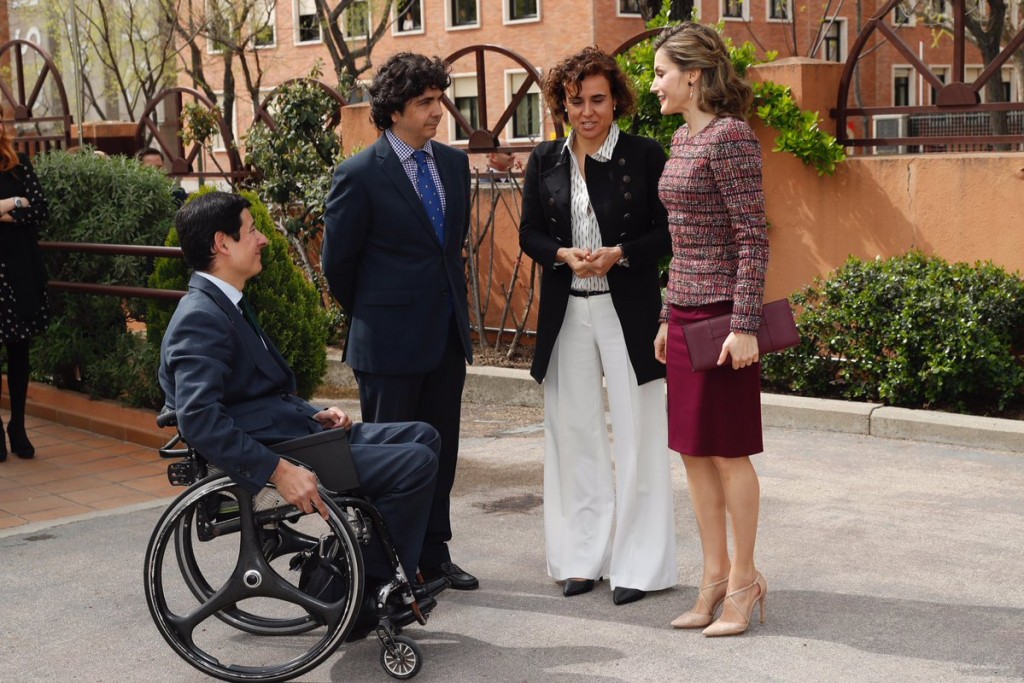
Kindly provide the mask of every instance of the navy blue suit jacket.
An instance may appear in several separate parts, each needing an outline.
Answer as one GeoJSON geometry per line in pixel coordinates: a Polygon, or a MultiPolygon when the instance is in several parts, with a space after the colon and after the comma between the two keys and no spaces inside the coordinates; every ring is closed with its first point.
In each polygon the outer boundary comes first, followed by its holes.
{"type": "Polygon", "coordinates": [[[322,265],[331,290],[348,315],[348,334],[345,346],[345,359],[354,370],[377,374],[405,375],[429,372],[440,364],[448,336],[450,299],[467,361],[472,360],[464,261],[461,254],[470,225],[469,157],[461,151],[436,142],[430,143],[446,195],[445,244],[437,238],[424,207],[386,136],[381,136],[373,146],[342,162],[336,170],[326,207],[322,265]]]}
{"type": "Polygon", "coordinates": [[[187,442],[253,494],[267,483],[280,458],[265,445],[322,431],[322,426],[312,417],[319,410],[294,394],[296,386],[294,375],[283,357],[268,338],[266,347],[237,308],[215,284],[198,275],[193,275],[186,295],[180,302],[169,324],[162,343],[159,377],[168,407],[177,411],[179,429],[187,442]]]}

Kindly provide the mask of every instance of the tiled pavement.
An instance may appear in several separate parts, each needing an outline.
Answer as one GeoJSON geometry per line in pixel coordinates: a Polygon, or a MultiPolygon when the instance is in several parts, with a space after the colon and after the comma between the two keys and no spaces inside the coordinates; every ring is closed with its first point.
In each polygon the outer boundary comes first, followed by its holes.
{"type": "MultiPolygon", "coordinates": [[[[169,485],[166,473],[167,461],[162,461],[153,448],[113,439],[29,415],[26,422],[29,436],[36,449],[35,458],[26,460],[9,453],[6,462],[0,463],[0,530],[35,522],[41,522],[172,497],[183,490],[169,485]]],[[[6,411],[0,411],[6,425],[9,415],[6,411]]]]}

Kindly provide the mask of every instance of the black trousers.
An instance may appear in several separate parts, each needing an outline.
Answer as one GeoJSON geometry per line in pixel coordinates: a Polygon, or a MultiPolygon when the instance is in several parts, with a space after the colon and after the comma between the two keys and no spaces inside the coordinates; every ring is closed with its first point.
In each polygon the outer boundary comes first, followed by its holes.
{"type": "Polygon", "coordinates": [[[444,354],[438,366],[429,372],[410,375],[385,375],[354,371],[358,383],[363,421],[372,423],[414,421],[422,421],[434,427],[441,437],[441,446],[438,458],[438,475],[419,564],[420,568],[430,568],[451,560],[447,544],[452,538],[450,515],[450,494],[454,481],[458,456],[462,396],[466,373],[465,355],[453,317],[444,354]]]}

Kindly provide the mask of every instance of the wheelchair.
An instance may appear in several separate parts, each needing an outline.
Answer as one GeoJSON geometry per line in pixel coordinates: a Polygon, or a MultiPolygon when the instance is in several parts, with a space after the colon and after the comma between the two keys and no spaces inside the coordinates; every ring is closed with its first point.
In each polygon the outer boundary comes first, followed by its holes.
{"type": "MultiPolygon", "coordinates": [[[[254,497],[209,463],[178,434],[159,450],[161,457],[178,459],[167,468],[171,484],[188,487],[162,514],[149,540],[144,563],[144,588],[149,611],[164,640],[187,663],[211,677],[236,683],[288,681],[324,663],[344,642],[374,633],[381,644],[380,663],[390,676],[402,680],[414,677],[422,668],[423,656],[419,645],[400,631],[412,623],[425,624],[434,600],[416,596],[400,563],[383,520],[373,504],[358,495],[358,483],[343,430],[331,430],[270,448],[317,473],[321,496],[328,508],[328,518],[306,513],[286,503],[270,485],[254,497]],[[382,545],[393,575],[372,597],[372,612],[360,616],[360,610],[371,610],[370,597],[364,606],[364,567],[360,547],[375,537],[382,545]]],[[[164,412],[156,421],[162,427],[178,425],[175,412],[164,412]]]]}

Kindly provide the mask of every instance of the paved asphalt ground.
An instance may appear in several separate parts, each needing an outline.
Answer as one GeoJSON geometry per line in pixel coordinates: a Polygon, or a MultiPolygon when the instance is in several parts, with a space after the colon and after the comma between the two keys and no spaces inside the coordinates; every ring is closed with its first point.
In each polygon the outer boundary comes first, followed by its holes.
{"type": "MultiPolygon", "coordinates": [[[[681,464],[673,462],[680,585],[628,606],[614,607],[606,581],[590,594],[566,600],[545,573],[541,506],[542,442],[538,409],[468,407],[461,465],[453,501],[455,559],[482,580],[477,592],[445,592],[427,626],[405,631],[421,643],[426,658],[419,682],[804,681],[1024,681],[1024,455],[856,435],[773,428],[766,430],[766,452],[754,459],[761,476],[763,502],[758,564],[768,581],[767,622],[736,638],[704,639],[699,632],[673,631],[667,623],[695,601],[699,571],[699,546],[681,464]]],[[[151,623],[142,592],[141,559],[161,508],[116,510],[81,521],[17,528],[0,533],[0,681],[169,682],[208,680],[175,656],[151,623]]],[[[344,647],[301,681],[389,681],[378,663],[378,645],[370,640],[344,647]]]]}

